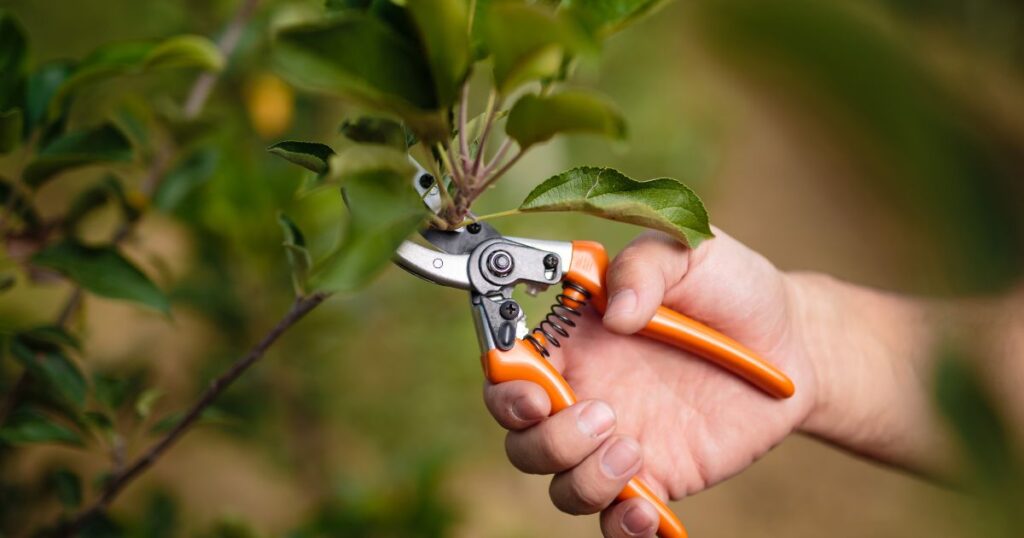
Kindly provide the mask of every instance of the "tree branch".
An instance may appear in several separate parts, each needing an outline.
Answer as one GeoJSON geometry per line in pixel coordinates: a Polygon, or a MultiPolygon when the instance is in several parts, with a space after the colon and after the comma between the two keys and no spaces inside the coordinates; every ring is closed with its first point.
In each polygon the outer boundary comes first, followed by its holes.
{"type": "Polygon", "coordinates": [[[330,294],[323,292],[317,292],[303,297],[297,298],[290,309],[281,319],[248,353],[237,360],[224,372],[213,381],[175,427],[121,472],[117,474],[108,482],[100,496],[88,507],[80,512],[58,532],[59,536],[75,536],[85,522],[90,518],[102,512],[118,495],[131,482],[150,467],[179,439],[193,426],[207,408],[236,380],[249,368],[262,358],[279,337],[311,311],[322,303],[330,294]]]}

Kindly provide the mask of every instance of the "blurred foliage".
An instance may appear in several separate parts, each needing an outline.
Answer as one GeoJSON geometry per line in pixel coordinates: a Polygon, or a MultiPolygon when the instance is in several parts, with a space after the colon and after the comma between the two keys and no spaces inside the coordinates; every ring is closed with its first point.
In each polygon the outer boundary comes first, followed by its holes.
{"type": "Polygon", "coordinates": [[[962,346],[949,345],[943,350],[936,376],[936,395],[939,408],[957,435],[965,466],[961,471],[961,480],[981,501],[984,508],[983,515],[975,523],[978,535],[989,537],[1009,537],[1018,535],[1024,522],[1024,516],[1019,509],[1024,500],[1024,474],[1022,468],[1021,452],[1014,440],[1013,429],[1002,415],[998,404],[987,390],[975,368],[971,366],[973,361],[971,355],[962,351],[962,346]]]}
{"type": "Polygon", "coordinates": [[[789,89],[832,109],[832,113],[881,164],[875,175],[877,187],[889,193],[897,207],[910,215],[934,242],[932,259],[948,270],[954,284],[961,288],[1000,290],[1014,282],[1024,269],[1024,218],[1019,210],[1024,191],[1018,172],[1021,144],[1003,150],[965,123],[967,111],[935,79],[907,45],[842,4],[795,0],[756,3],[733,1],[701,3],[700,26],[717,52],[756,74],[787,78],[793,83],[789,89]]]}
{"type": "MultiPolygon", "coordinates": [[[[273,323],[294,297],[277,214],[285,214],[290,265],[304,271],[336,250],[349,230],[335,189],[318,188],[328,154],[307,173],[264,152],[279,139],[316,139],[341,150],[368,142],[403,150],[418,139],[391,118],[376,117],[377,94],[354,103],[294,90],[281,76],[271,36],[281,28],[324,16],[319,1],[264,1],[230,60],[217,57],[211,42],[239,2],[97,0],[87,5],[13,0],[0,20],[0,194],[5,242],[0,265],[0,395],[0,533],[17,537],[54,524],[94,498],[122,450],[134,456],[168,428],[201,389],[273,323]],[[189,119],[181,106],[195,77],[206,70],[223,70],[204,114],[189,119]],[[71,289],[53,270],[76,279],[88,292],[82,312],[66,320],[82,342],[53,326],[71,289]],[[66,235],[77,263],[28,263],[31,255],[66,235]],[[171,314],[117,306],[103,297],[128,297],[171,314]],[[138,226],[139,240],[114,243],[110,239],[124,223],[138,226]],[[167,171],[153,193],[144,192],[155,162],[167,171]],[[105,288],[116,271],[132,287],[105,288]]],[[[620,167],[633,177],[682,176],[700,192],[712,190],[728,145],[721,97],[696,90],[708,72],[731,72],[731,86],[772,95],[793,109],[791,122],[810,121],[859,165],[866,185],[910,221],[929,253],[907,276],[928,290],[1000,290],[1019,278],[1024,260],[1024,183],[1020,178],[1024,137],[1003,125],[978,97],[943,76],[932,57],[949,49],[1019,78],[1022,52],[1019,2],[885,0],[861,3],[701,1],[664,11],[637,31],[611,35],[662,2],[573,2],[602,8],[581,20],[583,34],[518,32],[521,41],[494,48],[502,18],[477,17],[469,36],[472,58],[461,56],[465,43],[431,42],[425,79],[406,100],[415,105],[451,104],[464,65],[491,51],[503,91],[521,78],[568,75],[565,51],[603,49],[601,58],[580,57],[574,84],[596,86],[617,104],[563,130],[622,135],[621,118],[630,120],[628,141],[613,146],[591,139],[554,141],[478,206],[505,210],[541,179],[581,163],[620,167]],[[540,48],[556,51],[516,65],[518,51],[540,48]]],[[[110,513],[89,521],[84,536],[437,536],[453,534],[480,499],[455,494],[444,484],[464,471],[463,459],[497,464],[501,454],[497,430],[481,410],[476,349],[462,295],[434,288],[391,271],[365,292],[330,303],[294,331],[265,363],[242,378],[204,417],[196,439],[187,441],[110,513]]],[[[963,441],[971,476],[989,511],[967,535],[1010,536],[1019,525],[1019,462],[997,404],[960,358],[939,370],[938,403],[963,441]]],[[[599,237],[614,249],[636,230],[568,217],[502,222],[508,233],[565,239],[599,237]]],[[[389,2],[328,2],[328,7],[365,7],[394,27],[371,22],[378,37],[409,26],[389,2]]],[[[401,109],[419,138],[450,134],[450,116],[401,109]]],[[[546,521],[523,519],[518,528],[469,530],[470,535],[548,533],[546,521]]],[[[541,11],[510,9],[510,15],[544,25],[558,24],[541,11]]],[[[379,61],[388,49],[349,51],[353,63],[379,61]]],[[[446,27],[439,13],[420,13],[417,24],[446,27]]],[[[484,492],[510,489],[487,478],[484,492]]]]}

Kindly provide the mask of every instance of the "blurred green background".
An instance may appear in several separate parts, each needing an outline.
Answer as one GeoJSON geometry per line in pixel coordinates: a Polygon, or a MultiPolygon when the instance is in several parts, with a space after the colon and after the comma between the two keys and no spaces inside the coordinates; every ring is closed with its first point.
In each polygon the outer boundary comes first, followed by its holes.
{"type": "MultiPolygon", "coordinates": [[[[609,41],[600,61],[585,61],[573,83],[598,88],[612,97],[630,121],[630,139],[622,145],[589,138],[560,139],[532,153],[476,207],[481,214],[514,207],[537,182],[572,165],[611,165],[636,178],[675,176],[704,197],[713,222],[784,268],[823,271],[854,282],[909,292],[993,288],[1018,276],[1022,258],[1020,216],[1024,206],[1024,9],[1017,1],[885,0],[854,2],[677,1],[609,41]]],[[[504,459],[503,434],[480,403],[482,378],[465,296],[390,269],[363,293],[332,299],[293,330],[215,406],[217,412],[128,490],[111,511],[118,523],[138,536],[592,536],[597,519],[561,515],[548,503],[546,478],[520,475],[504,459]]],[[[73,324],[84,331],[81,364],[88,373],[138,377],[164,391],[154,414],[165,417],[185,407],[205,384],[274,323],[293,298],[275,214],[283,208],[326,250],[337,235],[343,206],[334,191],[293,198],[303,174],[264,150],[281,139],[338,141],[337,127],[350,111],[342,102],[295,91],[274,75],[268,55],[269,27],[319,3],[264,1],[203,115],[211,123],[193,143],[210,163],[187,188],[148,213],[126,251],[174,300],[171,318],[89,295],[73,324]]],[[[675,506],[694,536],[973,536],[971,522],[984,507],[949,491],[795,436],[739,477],[675,506]]],[[[194,33],[214,37],[236,6],[235,0],[93,0],[89,2],[0,0],[24,24],[31,39],[33,65],[58,58],[77,58],[104,43],[194,33]]],[[[0,530],[18,537],[34,522],[54,520],[61,507],[41,477],[47,469],[71,467],[90,479],[108,467],[102,451],[43,446],[0,453],[0,530]]],[[[89,90],[74,113],[98,118],[125,102],[182,101],[193,75],[179,73],[120,78],[89,90]]],[[[536,215],[499,222],[505,233],[562,239],[598,239],[616,252],[639,230],[582,216],[536,215]]],[[[53,320],[70,286],[21,284],[0,297],[0,323],[7,331],[53,320]]],[[[87,170],[61,176],[38,193],[42,211],[57,211],[102,172],[87,170]]],[[[127,452],[134,455],[155,437],[137,429],[126,436],[127,452]]],[[[0,175],[13,176],[25,157],[14,154],[0,158],[0,175]]],[[[527,300],[530,318],[537,322],[552,298],[527,300]]],[[[111,225],[101,215],[86,224],[99,238],[111,225]]],[[[17,370],[9,360],[0,370],[7,390],[17,370]]]]}

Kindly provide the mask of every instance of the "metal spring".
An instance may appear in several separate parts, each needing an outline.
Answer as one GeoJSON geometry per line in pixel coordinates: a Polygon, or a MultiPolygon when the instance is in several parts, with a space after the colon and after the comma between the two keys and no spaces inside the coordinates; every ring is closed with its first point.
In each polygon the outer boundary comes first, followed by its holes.
{"type": "Polygon", "coordinates": [[[531,343],[542,356],[549,357],[550,353],[545,344],[549,343],[555,347],[561,347],[560,337],[567,340],[570,336],[569,329],[577,327],[577,322],[569,316],[580,317],[582,314],[581,309],[585,306],[592,295],[581,286],[571,281],[567,281],[562,284],[564,292],[556,296],[556,304],[552,305],[549,313],[525,339],[531,343]]]}

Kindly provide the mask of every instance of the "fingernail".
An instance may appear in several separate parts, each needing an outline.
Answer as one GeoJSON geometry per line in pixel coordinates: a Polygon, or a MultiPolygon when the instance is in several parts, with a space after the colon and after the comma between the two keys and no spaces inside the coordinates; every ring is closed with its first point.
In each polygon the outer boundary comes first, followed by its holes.
{"type": "Polygon", "coordinates": [[[632,536],[644,536],[650,534],[655,524],[648,512],[639,506],[634,506],[627,509],[623,516],[622,523],[622,527],[625,532],[632,536]]]}
{"type": "Polygon", "coordinates": [[[634,290],[628,288],[618,291],[610,300],[605,313],[610,314],[617,316],[620,315],[628,315],[635,311],[637,304],[637,295],[634,290]]]}
{"type": "Polygon", "coordinates": [[[640,458],[639,446],[632,439],[626,438],[622,438],[615,441],[604,453],[601,460],[601,466],[604,473],[610,478],[617,478],[621,477],[631,470],[636,465],[640,458]]]}
{"type": "Polygon", "coordinates": [[[577,420],[578,427],[582,433],[593,438],[598,437],[609,431],[615,422],[615,415],[611,408],[605,403],[598,401],[593,401],[588,404],[580,413],[577,420]]]}
{"type": "Polygon", "coordinates": [[[511,407],[511,414],[517,419],[526,422],[537,420],[543,418],[539,413],[538,409],[534,406],[530,404],[527,398],[518,398],[513,403],[511,407]]]}

